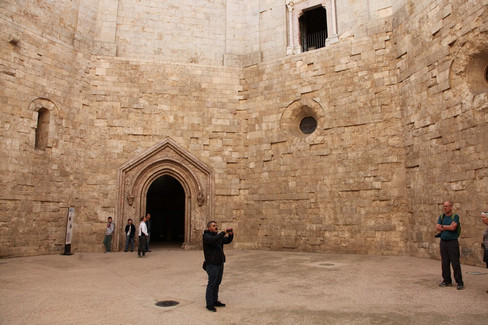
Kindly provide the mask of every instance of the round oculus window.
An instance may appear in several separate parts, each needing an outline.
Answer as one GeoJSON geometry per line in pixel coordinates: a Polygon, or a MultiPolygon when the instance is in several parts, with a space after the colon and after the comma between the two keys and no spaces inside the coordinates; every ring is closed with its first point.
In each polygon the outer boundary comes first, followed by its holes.
{"type": "Polygon", "coordinates": [[[484,72],[485,81],[488,82],[488,64],[485,68],[485,74],[484,72]]]}
{"type": "Polygon", "coordinates": [[[314,132],[316,130],[317,126],[317,122],[315,118],[310,116],[307,116],[300,121],[300,126],[299,124],[300,131],[304,134],[310,134],[314,132]]]}

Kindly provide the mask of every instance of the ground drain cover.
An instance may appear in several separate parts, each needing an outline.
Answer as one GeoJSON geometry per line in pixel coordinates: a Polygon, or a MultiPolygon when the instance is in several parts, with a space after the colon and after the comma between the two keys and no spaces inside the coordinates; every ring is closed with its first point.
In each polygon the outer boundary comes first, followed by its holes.
{"type": "Polygon", "coordinates": [[[170,300],[162,300],[164,301],[159,301],[154,305],[161,307],[170,307],[178,305],[179,303],[178,301],[170,300]]]}

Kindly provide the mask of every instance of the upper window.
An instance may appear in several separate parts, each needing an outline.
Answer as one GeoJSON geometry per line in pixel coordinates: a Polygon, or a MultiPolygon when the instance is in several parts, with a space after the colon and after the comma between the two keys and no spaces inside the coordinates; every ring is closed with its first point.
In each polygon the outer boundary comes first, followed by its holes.
{"type": "Polygon", "coordinates": [[[327,20],[326,9],[321,6],[317,7],[317,8],[308,10],[304,10],[302,15],[299,19],[300,37],[300,43],[303,52],[325,47],[327,36],[328,38],[327,24],[327,20]]]}

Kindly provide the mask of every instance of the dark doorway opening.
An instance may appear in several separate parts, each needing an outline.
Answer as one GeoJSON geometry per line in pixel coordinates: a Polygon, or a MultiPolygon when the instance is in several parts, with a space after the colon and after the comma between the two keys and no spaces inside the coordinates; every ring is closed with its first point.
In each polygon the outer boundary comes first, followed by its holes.
{"type": "Polygon", "coordinates": [[[302,15],[299,19],[300,37],[300,42],[303,52],[324,47],[325,47],[327,36],[328,38],[327,25],[327,19],[326,12],[325,8],[321,7],[304,11],[302,15]]]}
{"type": "Polygon", "coordinates": [[[147,193],[147,200],[146,207],[147,213],[151,213],[151,228],[150,247],[165,245],[180,245],[184,242],[185,214],[185,192],[180,182],[173,177],[168,175],[164,175],[156,179],[150,186],[147,193]]]}

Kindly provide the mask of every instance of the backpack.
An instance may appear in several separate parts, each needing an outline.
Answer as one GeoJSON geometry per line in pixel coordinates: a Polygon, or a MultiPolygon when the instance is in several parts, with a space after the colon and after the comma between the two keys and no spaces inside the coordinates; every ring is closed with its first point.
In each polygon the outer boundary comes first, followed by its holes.
{"type": "MultiPolygon", "coordinates": [[[[458,224],[458,225],[456,229],[456,230],[458,234],[459,237],[461,233],[461,227],[460,220],[458,224]]],[[[452,212],[451,217],[448,217],[454,221],[454,217],[457,215],[454,213],[453,214],[452,212]]],[[[441,224],[443,224],[443,220],[444,214],[443,214],[440,216],[441,220],[441,224]]],[[[458,218],[459,220],[459,215],[458,218]]]]}

